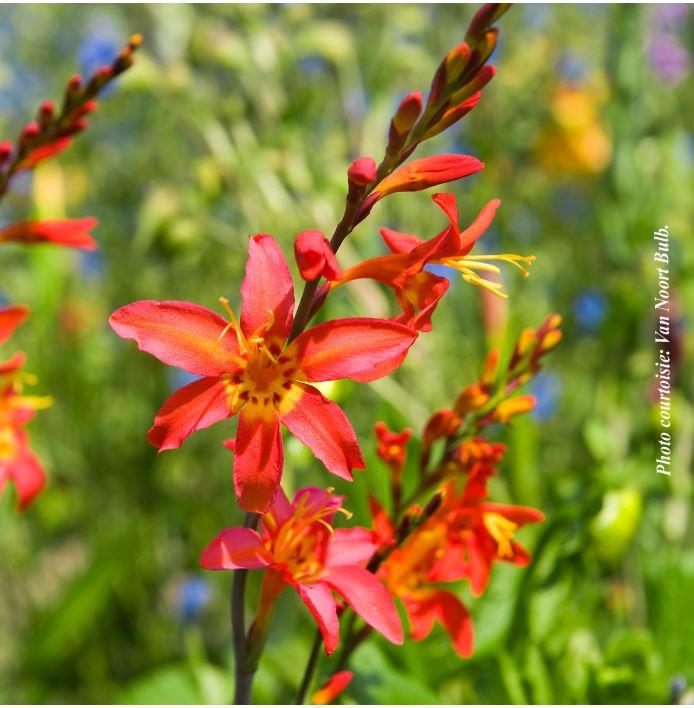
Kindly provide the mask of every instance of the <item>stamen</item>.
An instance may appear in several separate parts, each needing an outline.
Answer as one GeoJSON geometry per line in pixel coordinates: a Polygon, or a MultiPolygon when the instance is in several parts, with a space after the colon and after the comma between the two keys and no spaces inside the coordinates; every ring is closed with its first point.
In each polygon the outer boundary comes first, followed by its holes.
{"type": "Polygon", "coordinates": [[[236,335],[239,346],[242,352],[247,354],[249,350],[248,342],[233,311],[230,306],[229,300],[225,297],[220,297],[219,301],[228,313],[231,322],[223,330],[219,337],[219,342],[225,336],[229,329],[233,329],[236,335]]]}

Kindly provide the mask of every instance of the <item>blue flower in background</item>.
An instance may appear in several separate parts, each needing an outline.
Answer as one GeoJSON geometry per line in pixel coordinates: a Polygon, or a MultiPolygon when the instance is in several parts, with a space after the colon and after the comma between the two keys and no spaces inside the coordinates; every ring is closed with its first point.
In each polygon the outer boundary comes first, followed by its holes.
{"type": "Polygon", "coordinates": [[[195,622],[199,617],[201,612],[211,599],[211,591],[208,582],[201,577],[197,576],[190,576],[183,580],[178,589],[176,607],[178,615],[183,622],[190,623],[195,622]]]}
{"type": "Polygon", "coordinates": [[[201,376],[195,375],[181,369],[169,368],[168,373],[169,384],[172,390],[176,390],[193,382],[201,378],[201,376]]]}
{"type": "Polygon", "coordinates": [[[542,372],[534,379],[532,387],[532,394],[536,397],[537,402],[532,414],[537,420],[545,420],[552,416],[557,407],[559,396],[561,389],[561,382],[558,376],[547,372],[542,372]]]}
{"type": "Polygon", "coordinates": [[[97,31],[89,35],[81,44],[78,49],[77,55],[81,70],[84,76],[89,76],[103,66],[109,66],[117,55],[121,48],[119,38],[121,33],[101,32],[97,31]]]}
{"type": "Polygon", "coordinates": [[[577,53],[565,53],[560,56],[557,67],[558,73],[565,79],[570,82],[580,83],[586,76],[588,69],[583,59],[577,53]]]}
{"type": "Polygon", "coordinates": [[[322,57],[318,55],[308,55],[301,57],[298,61],[298,65],[300,69],[306,76],[310,77],[317,76],[326,72],[329,66],[328,62],[322,57]]]}
{"type": "Polygon", "coordinates": [[[607,306],[607,300],[603,294],[594,290],[584,290],[574,299],[573,306],[574,315],[580,326],[585,330],[592,332],[597,331],[604,320],[606,316],[607,306]]]}
{"type": "Polygon", "coordinates": [[[78,268],[82,276],[89,279],[96,279],[104,272],[104,259],[100,250],[96,250],[94,251],[84,251],[80,252],[78,262],[78,268]]]}

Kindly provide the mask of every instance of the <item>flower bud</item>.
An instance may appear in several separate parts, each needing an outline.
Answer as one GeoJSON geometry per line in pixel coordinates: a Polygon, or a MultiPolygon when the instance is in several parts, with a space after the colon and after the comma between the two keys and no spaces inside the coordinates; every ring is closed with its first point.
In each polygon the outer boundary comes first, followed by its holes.
{"type": "Polygon", "coordinates": [[[298,234],[295,241],[294,250],[296,261],[303,279],[307,281],[311,281],[322,276],[331,281],[342,278],[342,272],[328,240],[321,231],[305,231],[298,234]]]}
{"type": "Polygon", "coordinates": [[[395,153],[403,146],[420,115],[423,104],[421,93],[417,92],[410,94],[403,99],[392,118],[389,131],[389,135],[388,152],[395,153]]]}
{"type": "Polygon", "coordinates": [[[364,187],[375,181],[377,172],[377,166],[375,160],[370,157],[362,157],[354,161],[348,170],[348,180],[349,186],[364,187]]]}
{"type": "Polygon", "coordinates": [[[535,396],[529,395],[522,395],[504,400],[496,407],[492,413],[492,421],[507,424],[514,416],[531,411],[536,406],[536,400],[535,396]]]}

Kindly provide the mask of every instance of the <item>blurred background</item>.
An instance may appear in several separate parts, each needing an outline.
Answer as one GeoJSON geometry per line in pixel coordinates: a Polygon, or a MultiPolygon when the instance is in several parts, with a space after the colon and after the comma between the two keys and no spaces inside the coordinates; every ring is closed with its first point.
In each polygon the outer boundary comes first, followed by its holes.
{"type": "MultiPolygon", "coordinates": [[[[20,181],[3,204],[2,219],[97,216],[100,251],[88,255],[45,247],[0,250],[0,299],[31,305],[32,318],[3,349],[3,358],[21,348],[55,404],[30,426],[33,443],[50,476],[47,490],[25,515],[17,515],[9,490],[0,500],[0,699],[4,702],[227,702],[231,693],[228,600],[230,574],[199,571],[198,553],[218,530],[241,520],[231,495],[231,458],[220,442],[233,434],[234,422],[195,434],[180,451],[157,455],[144,436],[162,400],[187,379],[113,335],[106,322],[112,309],[137,299],[185,299],[216,308],[220,294],[238,305],[248,233],[275,234],[288,255],[300,229],[332,230],[342,211],[348,162],[362,154],[381,158],[389,116],[405,93],[426,89],[439,59],[464,36],[474,5],[332,6],[291,4],[282,6],[5,6],[0,12],[0,136],[13,137],[45,98],[58,99],[68,76],[106,64],[134,31],[146,37],[135,67],[105,97],[88,130],[70,150],[20,181]]],[[[368,387],[337,383],[330,393],[348,411],[369,464],[353,486],[337,484],[358,522],[366,523],[366,492],[383,490],[387,474],[375,457],[374,421],[421,430],[429,410],[451,404],[459,388],[476,379],[488,346],[510,347],[519,332],[555,310],[565,317],[565,338],[531,388],[539,407],[495,438],[509,445],[493,498],[543,509],[547,522],[519,535],[535,554],[529,569],[496,565],[488,594],[475,602],[461,585],[476,627],[476,652],[468,662],[457,658],[440,628],[426,641],[395,648],[377,639],[356,652],[346,703],[652,703],[684,700],[694,681],[694,577],[692,455],[694,428],[692,367],[685,362],[694,342],[686,308],[694,303],[694,249],[685,247],[691,228],[692,100],[691,61],[692,14],[687,6],[516,6],[503,18],[496,76],[476,109],[462,123],[425,146],[429,152],[466,152],[485,160],[485,172],[453,186],[466,223],[492,197],[504,203],[477,251],[536,254],[530,279],[507,273],[508,303],[485,300],[480,291],[457,280],[435,314],[433,334],[423,336],[396,375],[368,387]],[[673,400],[675,446],[672,478],[654,472],[658,426],[653,388],[653,230],[670,227],[677,385],[673,400]]],[[[256,702],[291,702],[315,629],[304,607],[287,593],[281,602],[255,688],[256,702]]],[[[380,224],[430,237],[444,225],[427,193],[389,197],[340,250],[342,266],[381,252],[380,224]]],[[[395,313],[391,297],[378,286],[362,282],[333,296],[325,315],[395,313]]],[[[286,488],[308,483],[336,484],[298,441],[288,439],[286,488]]]]}

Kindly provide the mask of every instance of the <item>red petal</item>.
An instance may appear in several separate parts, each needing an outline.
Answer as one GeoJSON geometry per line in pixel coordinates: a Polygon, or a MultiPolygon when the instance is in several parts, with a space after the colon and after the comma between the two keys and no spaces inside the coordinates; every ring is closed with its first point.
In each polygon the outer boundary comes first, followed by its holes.
{"type": "Polygon", "coordinates": [[[3,375],[11,373],[23,367],[26,361],[26,355],[21,352],[17,352],[8,360],[0,362],[0,375],[3,375]]]}
{"type": "Polygon", "coordinates": [[[373,381],[388,374],[400,365],[418,334],[412,329],[385,319],[356,318],[328,321],[304,332],[294,341],[298,366],[310,381],[323,381],[347,378],[362,382],[373,381]]]}
{"type": "Polygon", "coordinates": [[[473,624],[468,610],[456,596],[449,592],[440,591],[436,593],[440,621],[453,641],[453,646],[457,654],[463,658],[469,657],[473,652],[473,624]]]}
{"type": "Polygon", "coordinates": [[[294,406],[286,412],[281,411],[281,420],[293,434],[303,442],[326,467],[330,472],[350,481],[352,480],[351,469],[365,469],[365,463],[351,425],[340,407],[326,398],[314,387],[304,384],[295,384],[294,406]]]}
{"type": "Polygon", "coordinates": [[[348,529],[338,529],[334,531],[334,535],[328,547],[325,562],[326,567],[352,565],[365,565],[372,557],[379,545],[375,540],[374,532],[364,528],[356,527],[348,529]]]}
{"type": "Polygon", "coordinates": [[[246,407],[240,413],[236,441],[236,450],[233,469],[234,483],[239,505],[246,511],[264,513],[271,506],[279,489],[283,465],[283,450],[279,422],[274,410],[269,408],[260,415],[246,407]]]}
{"type": "Polygon", "coordinates": [[[238,368],[235,358],[238,354],[238,343],[233,332],[229,331],[219,340],[228,323],[219,315],[204,307],[189,302],[167,301],[162,302],[147,300],[133,303],[116,310],[109,319],[110,325],[119,336],[135,340],[141,350],[148,352],[166,364],[203,376],[216,376],[233,371],[238,368]]]}
{"type": "Polygon", "coordinates": [[[353,672],[349,671],[339,671],[329,678],[313,695],[311,701],[311,705],[327,705],[331,703],[344,691],[351,681],[353,677],[353,672]]]}
{"type": "Polygon", "coordinates": [[[379,230],[382,238],[389,250],[393,253],[408,253],[423,242],[423,239],[414,235],[395,231],[386,227],[384,227],[379,230]]]}
{"type": "Polygon", "coordinates": [[[271,563],[271,559],[258,533],[248,528],[238,527],[223,530],[211,541],[201,554],[200,565],[209,570],[233,570],[241,568],[250,569],[265,567],[271,563]]]}
{"type": "Polygon", "coordinates": [[[466,543],[469,559],[469,566],[468,568],[470,587],[473,596],[477,597],[481,596],[488,584],[491,564],[491,560],[483,550],[475,537],[470,536],[466,539],[466,543]]]}
{"type": "Polygon", "coordinates": [[[399,168],[379,183],[374,190],[381,198],[389,194],[406,191],[417,191],[465,177],[475,173],[484,168],[484,164],[476,158],[468,155],[450,154],[431,157],[427,157],[412,161],[399,168]]]}
{"type": "Polygon", "coordinates": [[[12,241],[30,244],[45,242],[86,250],[95,250],[98,245],[88,232],[99,223],[95,218],[84,218],[82,219],[35,222],[24,222],[8,225],[0,230],[0,242],[12,241]]]}
{"type": "Polygon", "coordinates": [[[463,658],[469,657],[473,650],[473,625],[468,611],[461,601],[452,593],[441,590],[431,590],[413,598],[403,598],[411,623],[413,639],[418,641],[428,637],[433,627],[434,621],[439,621],[452,639],[454,648],[457,654],[463,658]]]}
{"type": "Polygon", "coordinates": [[[242,303],[241,318],[241,327],[246,335],[250,336],[265,326],[274,316],[274,323],[267,331],[267,335],[275,335],[284,341],[288,336],[292,326],[294,303],[293,285],[289,269],[279,246],[273,237],[267,234],[258,234],[249,239],[249,255],[246,266],[246,275],[241,286],[242,303]]]}
{"type": "Polygon", "coordinates": [[[29,314],[29,307],[22,305],[9,305],[11,306],[0,307],[0,344],[8,340],[14,330],[28,318],[29,314]]]}
{"type": "Polygon", "coordinates": [[[295,584],[296,590],[316,621],[323,637],[326,654],[331,655],[337,647],[339,639],[339,622],[337,614],[337,604],[328,586],[322,582],[311,584],[295,584]]]}
{"type": "Polygon", "coordinates": [[[45,473],[39,461],[28,448],[26,433],[21,432],[17,433],[17,456],[0,464],[0,477],[5,483],[8,478],[13,480],[17,493],[18,498],[19,510],[24,511],[45,486],[45,473]],[[1,466],[5,467],[4,474],[1,466]]]}
{"type": "Polygon", "coordinates": [[[155,417],[154,424],[148,433],[148,441],[161,451],[180,447],[184,440],[197,430],[204,429],[233,415],[229,402],[229,396],[223,381],[218,378],[202,378],[179,389],[167,399],[155,417]]]}
{"type": "Polygon", "coordinates": [[[517,525],[522,526],[529,523],[538,523],[544,521],[545,517],[543,513],[539,510],[534,508],[522,506],[501,504],[489,502],[486,502],[480,505],[480,509],[485,512],[497,513],[517,525]]]}
{"type": "Polygon", "coordinates": [[[501,204],[500,199],[494,199],[485,205],[471,225],[460,234],[460,254],[465,255],[470,251],[479,237],[483,234],[493,221],[496,211],[501,204]]]}
{"type": "Polygon", "coordinates": [[[353,610],[368,624],[394,644],[403,644],[403,633],[400,618],[392,600],[382,584],[373,574],[358,566],[327,567],[322,578],[336,591],[341,594],[353,610]]]}

